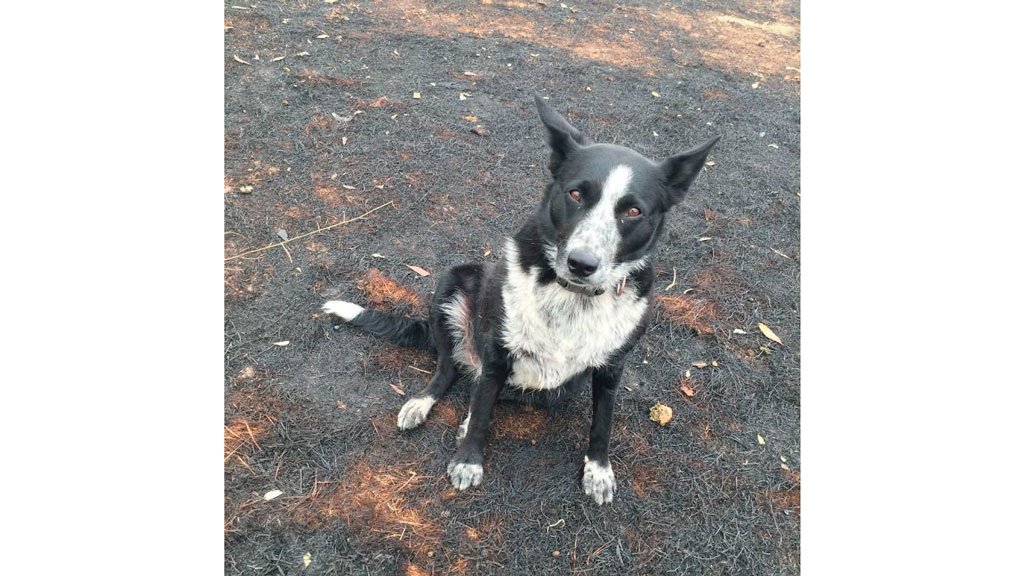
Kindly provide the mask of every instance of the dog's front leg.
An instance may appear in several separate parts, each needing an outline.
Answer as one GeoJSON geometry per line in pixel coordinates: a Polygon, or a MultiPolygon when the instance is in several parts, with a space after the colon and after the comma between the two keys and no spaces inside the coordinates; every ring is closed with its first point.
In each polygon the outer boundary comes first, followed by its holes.
{"type": "Polygon", "coordinates": [[[594,370],[592,381],[593,412],[589,446],[584,461],[584,471],[582,485],[586,494],[592,496],[598,505],[612,502],[616,486],[615,477],[608,456],[608,449],[611,429],[615,392],[622,374],[622,363],[613,364],[594,370]]]}
{"type": "Polygon", "coordinates": [[[454,487],[460,490],[481,484],[483,476],[483,454],[493,409],[498,395],[505,383],[510,371],[509,366],[504,362],[485,363],[482,375],[474,388],[470,404],[470,411],[459,432],[461,441],[453,458],[446,469],[454,487]]]}

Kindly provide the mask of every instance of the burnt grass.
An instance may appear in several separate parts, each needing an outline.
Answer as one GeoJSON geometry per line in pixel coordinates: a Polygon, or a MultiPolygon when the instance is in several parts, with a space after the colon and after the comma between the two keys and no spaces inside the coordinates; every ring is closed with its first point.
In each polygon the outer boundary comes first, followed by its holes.
{"type": "Polygon", "coordinates": [[[306,1],[225,5],[225,439],[224,537],[226,574],[798,574],[800,566],[800,217],[799,8],[795,1],[593,2],[361,2],[306,1]],[[590,418],[589,389],[544,407],[505,400],[497,408],[481,486],[457,494],[444,475],[468,401],[467,385],[458,383],[419,430],[400,434],[394,421],[405,398],[426,384],[434,359],[345,328],[336,331],[318,309],[324,299],[341,298],[413,314],[422,313],[439,274],[454,264],[502,257],[504,240],[529,216],[545,186],[547,151],[531,95],[549,96],[553,106],[596,140],[628,145],[657,159],[721,134],[725,135],[684,203],[673,211],[656,258],[658,300],[653,325],[630,357],[617,401],[611,455],[619,486],[613,503],[599,508],[578,487],[590,418]],[[657,402],[673,407],[674,417],[664,428],[649,420],[649,409],[657,402]],[[773,343],[759,331],[758,322],[771,327],[784,343],[773,343]]]}

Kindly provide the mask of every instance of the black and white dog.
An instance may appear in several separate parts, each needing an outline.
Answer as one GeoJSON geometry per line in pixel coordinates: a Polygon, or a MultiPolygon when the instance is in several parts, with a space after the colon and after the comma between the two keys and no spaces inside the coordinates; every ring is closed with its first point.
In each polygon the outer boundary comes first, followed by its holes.
{"type": "Polygon", "coordinates": [[[484,447],[496,399],[505,385],[527,391],[555,389],[571,382],[592,381],[593,412],[589,446],[584,459],[583,488],[599,505],[613,500],[616,484],[608,453],[614,397],[626,357],[647,327],[653,279],[651,253],[663,230],[667,211],[679,202],[700,172],[716,139],[657,163],[626,147],[592,142],[537,96],[536,103],[551,149],[549,168],[553,177],[535,213],[506,245],[503,262],[459,265],[439,280],[427,321],[380,313],[346,301],[327,301],[322,310],[399,344],[437,351],[437,369],[426,389],[407,402],[398,415],[398,427],[405,431],[419,426],[463,370],[473,378],[470,410],[457,432],[460,443],[447,469],[452,484],[460,490],[482,483],[484,447]]]}

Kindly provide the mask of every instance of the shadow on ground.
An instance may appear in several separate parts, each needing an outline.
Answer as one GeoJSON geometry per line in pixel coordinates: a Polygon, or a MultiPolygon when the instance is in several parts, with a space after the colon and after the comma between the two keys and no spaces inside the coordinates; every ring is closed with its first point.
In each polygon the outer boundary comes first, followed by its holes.
{"type": "Polygon", "coordinates": [[[227,5],[225,12],[225,572],[229,574],[798,574],[800,513],[799,114],[799,6],[794,2],[703,2],[685,7],[669,2],[426,2],[411,0],[354,3],[309,1],[227,5]],[[551,408],[504,403],[498,406],[482,486],[457,494],[443,476],[469,396],[458,383],[420,430],[399,434],[394,421],[404,398],[426,384],[434,360],[346,329],[335,332],[318,311],[322,300],[339,297],[411,314],[422,313],[438,274],[455,263],[501,258],[503,242],[527,217],[544,189],[547,153],[531,99],[536,91],[597,140],[626,144],[655,159],[725,134],[686,202],[672,213],[657,258],[657,314],[653,326],[628,361],[610,451],[620,487],[611,506],[597,507],[577,485],[589,422],[589,391],[551,408]],[[673,420],[662,428],[647,418],[656,401],[673,407],[673,420]],[[771,326],[783,344],[765,338],[757,324],[771,326]],[[424,278],[406,265],[432,272],[424,278]]]}

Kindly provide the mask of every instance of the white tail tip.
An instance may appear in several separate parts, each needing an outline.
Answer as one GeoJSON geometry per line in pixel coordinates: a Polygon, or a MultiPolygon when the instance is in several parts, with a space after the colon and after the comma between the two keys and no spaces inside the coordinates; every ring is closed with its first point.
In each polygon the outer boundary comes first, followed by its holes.
{"type": "Polygon", "coordinates": [[[333,300],[325,303],[322,308],[323,311],[337,316],[348,322],[350,322],[357,316],[364,311],[364,308],[356,304],[350,302],[338,300],[333,300]]]}

